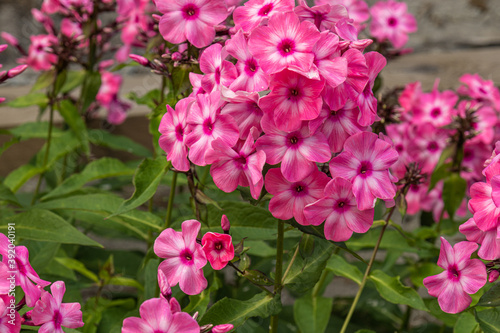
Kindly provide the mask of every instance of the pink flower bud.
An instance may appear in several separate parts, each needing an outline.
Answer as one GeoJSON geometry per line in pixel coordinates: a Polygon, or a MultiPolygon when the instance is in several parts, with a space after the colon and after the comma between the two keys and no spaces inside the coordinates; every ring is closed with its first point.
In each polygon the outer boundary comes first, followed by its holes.
{"type": "Polygon", "coordinates": [[[20,65],[18,66],[17,66],[8,71],[7,76],[9,77],[7,78],[12,78],[20,74],[25,71],[28,67],[28,65],[20,65]]]}
{"type": "Polygon", "coordinates": [[[6,78],[3,78],[4,76],[7,72],[8,71],[0,71],[0,79],[2,79],[2,77],[5,81],[6,78]]]}
{"type": "Polygon", "coordinates": [[[0,53],[4,51],[4,50],[8,48],[8,45],[6,44],[1,44],[0,47],[0,53]]]}
{"type": "Polygon", "coordinates": [[[99,70],[103,70],[108,68],[112,66],[114,64],[114,60],[113,59],[110,59],[102,61],[99,65],[99,70]]]}
{"type": "Polygon", "coordinates": [[[221,224],[221,226],[224,232],[227,233],[229,232],[230,228],[230,223],[226,215],[222,215],[221,224]]]}
{"type": "Polygon", "coordinates": [[[7,98],[1,97],[0,98],[0,103],[3,103],[6,99],[7,98]]]}
{"type": "Polygon", "coordinates": [[[172,294],[171,288],[168,282],[165,274],[162,270],[158,270],[158,283],[160,288],[161,296],[170,301],[172,294]]]}
{"type": "Polygon", "coordinates": [[[225,333],[230,331],[235,327],[231,324],[221,324],[223,325],[218,325],[214,327],[213,326],[212,333],[225,333]]]}
{"type": "Polygon", "coordinates": [[[181,53],[177,52],[174,52],[171,57],[173,59],[171,60],[178,61],[182,60],[182,56],[181,53]]]}
{"type": "Polygon", "coordinates": [[[0,35],[3,39],[4,39],[11,45],[15,47],[19,45],[17,38],[10,34],[6,32],[2,32],[0,35]]]}
{"type": "Polygon", "coordinates": [[[45,14],[40,11],[40,10],[33,8],[31,12],[35,20],[43,24],[46,19],[46,18],[45,14]]]}
{"type": "Polygon", "coordinates": [[[154,20],[156,20],[158,23],[160,21],[161,17],[160,15],[154,14],[152,16],[154,20]]]}
{"type": "Polygon", "coordinates": [[[142,56],[134,54],[129,54],[129,58],[143,66],[149,66],[149,60],[146,58],[142,56]]]}
{"type": "Polygon", "coordinates": [[[498,270],[493,270],[489,273],[488,282],[491,283],[495,282],[498,278],[500,274],[498,270]]]}

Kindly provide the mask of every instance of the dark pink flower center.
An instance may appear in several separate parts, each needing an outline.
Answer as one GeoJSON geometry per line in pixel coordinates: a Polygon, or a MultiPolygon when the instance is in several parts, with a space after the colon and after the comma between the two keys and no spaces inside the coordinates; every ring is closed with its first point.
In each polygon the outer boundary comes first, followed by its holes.
{"type": "Polygon", "coordinates": [[[469,161],[473,159],[474,157],[474,153],[473,151],[469,149],[465,149],[464,151],[464,155],[463,160],[465,161],[469,161]]]}
{"type": "Polygon", "coordinates": [[[298,87],[294,87],[290,89],[289,90],[288,100],[296,101],[299,97],[300,93],[300,89],[299,91],[298,87]]]}
{"type": "Polygon", "coordinates": [[[358,175],[362,176],[363,178],[371,175],[372,169],[372,165],[371,163],[367,161],[363,161],[360,165],[358,171],[358,175]]]}
{"type": "Polygon", "coordinates": [[[448,268],[448,278],[454,281],[458,281],[460,278],[460,273],[457,268],[456,265],[454,265],[448,268]]]}
{"type": "Polygon", "coordinates": [[[221,251],[223,249],[223,245],[222,242],[217,242],[214,244],[214,248],[218,251],[221,251]]]}
{"type": "Polygon", "coordinates": [[[479,87],[478,89],[481,94],[487,95],[488,93],[483,87],[479,87]]]}
{"type": "Polygon", "coordinates": [[[192,20],[196,19],[199,15],[199,9],[195,4],[191,3],[189,3],[182,8],[182,12],[184,19],[188,20],[192,20]]]}
{"type": "Polygon", "coordinates": [[[391,27],[393,27],[397,25],[398,21],[396,18],[392,17],[390,17],[387,22],[387,24],[391,27]]]}
{"type": "Polygon", "coordinates": [[[404,149],[403,145],[401,144],[399,144],[395,146],[396,151],[399,153],[401,153],[404,149]]]}
{"type": "Polygon", "coordinates": [[[307,187],[304,183],[300,182],[298,183],[294,183],[292,186],[293,195],[297,197],[301,197],[307,195],[308,191],[307,192],[307,187]]]}
{"type": "Polygon", "coordinates": [[[241,164],[242,167],[246,165],[247,164],[247,160],[245,156],[241,155],[235,160],[240,164],[241,164]]]}
{"type": "Polygon", "coordinates": [[[349,201],[348,199],[344,198],[337,200],[334,205],[333,209],[338,212],[343,212],[348,209],[349,201]]]}
{"type": "Polygon", "coordinates": [[[193,257],[194,259],[193,253],[191,253],[189,249],[186,249],[180,253],[181,262],[186,265],[193,265],[194,263],[193,257]]]}
{"type": "Polygon", "coordinates": [[[204,121],[203,125],[203,129],[205,134],[210,135],[212,134],[213,128],[214,126],[212,120],[209,118],[208,118],[204,121]]]}
{"type": "Polygon", "coordinates": [[[178,124],[175,129],[175,133],[177,140],[182,142],[183,141],[184,131],[184,130],[181,124],[178,124]]]}
{"type": "Polygon", "coordinates": [[[273,4],[271,3],[269,3],[261,8],[258,13],[259,16],[267,16],[273,8],[273,4]]]}
{"type": "Polygon", "coordinates": [[[281,41],[278,46],[278,50],[283,57],[285,57],[294,53],[295,49],[295,43],[293,40],[289,39],[285,39],[281,41]]]}
{"type": "Polygon", "coordinates": [[[217,67],[215,71],[215,81],[217,84],[221,84],[220,83],[221,74],[220,67],[217,67]]]}
{"type": "Polygon", "coordinates": [[[294,133],[292,133],[287,136],[287,146],[290,147],[296,147],[300,141],[300,138],[294,133]]]}
{"type": "Polygon", "coordinates": [[[433,141],[429,142],[429,143],[427,147],[428,151],[432,152],[436,152],[439,148],[438,144],[436,143],[438,142],[433,141]]]}
{"type": "Polygon", "coordinates": [[[326,19],[326,15],[319,12],[315,12],[314,15],[314,23],[319,30],[322,22],[322,21],[326,19]]]}
{"type": "Polygon", "coordinates": [[[440,116],[441,114],[442,113],[440,108],[438,107],[436,107],[432,109],[430,113],[431,117],[436,118],[440,116]]]}
{"type": "Polygon", "coordinates": [[[63,320],[61,313],[57,310],[54,313],[53,321],[54,323],[55,328],[60,328],[63,320]]]}
{"type": "Polygon", "coordinates": [[[36,51],[38,52],[42,52],[44,50],[44,46],[43,45],[39,45],[36,47],[36,51]]]}
{"type": "Polygon", "coordinates": [[[258,68],[258,65],[254,58],[250,58],[252,59],[248,59],[245,63],[245,73],[249,76],[254,76],[258,68]]]}

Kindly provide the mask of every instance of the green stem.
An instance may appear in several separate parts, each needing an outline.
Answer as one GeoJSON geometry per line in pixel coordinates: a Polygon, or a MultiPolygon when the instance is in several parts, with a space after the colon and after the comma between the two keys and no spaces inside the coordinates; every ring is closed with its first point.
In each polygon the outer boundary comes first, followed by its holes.
{"type": "Polygon", "coordinates": [[[282,281],[282,285],[284,284],[287,274],[288,276],[289,271],[291,268],[295,260],[300,248],[300,245],[298,245],[294,253],[292,258],[291,258],[290,262],[287,267],[284,274],[283,273],[282,281]]]}
{"type": "Polygon", "coordinates": [[[165,220],[165,229],[169,227],[170,225],[172,213],[173,203],[175,195],[176,185],[178,172],[174,172],[172,178],[172,180],[170,190],[169,199],[167,207],[167,212],[165,220]]]}
{"type": "Polygon", "coordinates": [[[391,208],[391,209],[386,219],[379,236],[378,240],[376,244],[369,262],[364,274],[362,281],[360,285],[357,293],[350,308],[341,330],[340,333],[345,333],[348,325],[353,314],[360,297],[365,286],[372,267],[381,242],[382,238],[387,227],[390,219],[395,209],[395,206],[391,208]]]}
{"type": "MultiPolygon", "coordinates": [[[[283,256],[284,232],[284,221],[280,220],[278,222],[278,229],[277,248],[276,261],[275,278],[274,293],[277,294],[281,293],[282,286],[282,282],[283,256]]],[[[279,316],[274,314],[271,318],[270,327],[270,333],[276,333],[278,329],[278,324],[279,316]]]]}

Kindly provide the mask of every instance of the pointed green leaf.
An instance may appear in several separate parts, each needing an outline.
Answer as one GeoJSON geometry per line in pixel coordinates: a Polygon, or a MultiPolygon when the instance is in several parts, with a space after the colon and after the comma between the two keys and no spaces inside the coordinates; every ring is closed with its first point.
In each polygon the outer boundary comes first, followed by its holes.
{"type": "Polygon", "coordinates": [[[139,290],[143,291],[144,287],[137,281],[133,279],[125,277],[118,276],[114,276],[109,279],[108,284],[115,285],[127,286],[136,288],[139,290]]]}
{"type": "Polygon", "coordinates": [[[94,102],[98,92],[101,85],[101,74],[98,72],[89,72],[85,78],[83,83],[82,92],[81,96],[83,101],[81,108],[82,112],[86,112],[91,103],[94,102]]]}
{"type": "Polygon", "coordinates": [[[301,332],[316,333],[321,333],[325,332],[327,326],[330,318],[333,304],[333,298],[313,297],[311,293],[309,293],[304,296],[296,300],[295,301],[293,307],[295,321],[301,332]]]}
{"type": "Polygon", "coordinates": [[[99,282],[99,279],[96,274],[87,269],[83,263],[75,259],[66,257],[64,258],[60,257],[56,257],[55,260],[62,265],[81,274],[86,277],[95,282],[99,282]]]}
{"type": "Polygon", "coordinates": [[[493,309],[489,309],[482,311],[476,311],[476,319],[484,333],[500,333],[500,309],[496,308],[491,308],[493,309]]]}
{"type": "Polygon", "coordinates": [[[452,218],[455,212],[460,206],[464,198],[467,186],[466,180],[462,178],[459,174],[454,173],[444,180],[442,196],[444,204],[445,209],[452,218]]]}
{"type": "Polygon", "coordinates": [[[84,80],[86,73],[86,72],[82,70],[80,71],[68,71],[66,79],[63,86],[61,88],[61,93],[65,93],[69,92],[82,84],[84,80]]]}
{"type": "Polygon", "coordinates": [[[472,314],[468,312],[463,312],[458,319],[454,327],[453,333],[475,333],[479,326],[473,314],[472,314]]]}
{"type": "Polygon", "coordinates": [[[14,100],[7,103],[8,106],[15,108],[23,108],[36,105],[43,107],[47,105],[49,101],[49,98],[43,93],[39,93],[33,92],[23,96],[17,98],[14,100]]]}
{"type": "Polygon", "coordinates": [[[103,130],[94,129],[89,131],[89,139],[93,144],[106,147],[117,150],[125,151],[132,154],[142,157],[152,157],[152,152],[143,146],[125,136],[115,135],[103,130]]]}
{"type": "Polygon", "coordinates": [[[16,237],[20,239],[28,239],[53,242],[68,244],[75,244],[102,247],[101,245],[85,235],[59,216],[49,211],[40,209],[31,209],[31,210],[9,217],[0,221],[0,231],[6,233],[8,224],[11,223],[15,224],[16,232],[16,237]]]}
{"type": "Polygon", "coordinates": [[[18,206],[22,206],[19,202],[17,198],[11,190],[6,186],[2,183],[0,183],[0,202],[3,201],[5,201],[18,206]]]}
{"type": "Polygon", "coordinates": [[[85,153],[89,154],[90,150],[88,137],[88,133],[85,124],[76,107],[71,101],[67,100],[62,100],[56,104],[56,107],[68,126],[72,129],[76,137],[77,137],[81,144],[85,153]]]}
{"type": "Polygon", "coordinates": [[[375,270],[369,275],[370,280],[374,282],[378,292],[386,300],[395,304],[405,304],[419,310],[428,311],[422,299],[414,289],[405,286],[400,282],[399,277],[392,277],[379,270],[375,270]]]}
{"type": "MultiPolygon", "coordinates": [[[[48,135],[49,123],[47,122],[28,122],[8,130],[11,134],[17,137],[22,141],[34,138],[42,138],[46,139],[48,135]]],[[[52,138],[61,136],[65,132],[60,129],[56,127],[52,127],[52,138]]]]}
{"type": "Polygon", "coordinates": [[[496,282],[488,291],[485,292],[479,300],[477,304],[477,306],[491,307],[495,307],[500,306],[500,282],[496,282]]]}
{"type": "Polygon", "coordinates": [[[30,164],[26,164],[21,166],[18,168],[10,172],[7,176],[4,181],[5,186],[9,188],[13,193],[17,192],[22,185],[27,181],[33,177],[37,175],[42,173],[45,169],[30,164]]]}
{"type": "Polygon", "coordinates": [[[327,265],[327,269],[331,271],[336,275],[345,277],[355,282],[359,285],[361,284],[363,278],[363,274],[361,272],[357,267],[353,265],[348,263],[342,256],[335,254],[334,253],[328,261],[327,265]]]}

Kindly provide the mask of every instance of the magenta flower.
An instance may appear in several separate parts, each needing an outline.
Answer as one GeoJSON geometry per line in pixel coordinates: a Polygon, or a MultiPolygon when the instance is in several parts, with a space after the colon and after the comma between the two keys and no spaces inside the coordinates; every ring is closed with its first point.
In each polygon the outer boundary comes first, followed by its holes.
{"type": "Polygon", "coordinates": [[[279,130],[288,132],[298,130],[301,126],[303,120],[310,120],[316,118],[320,113],[323,102],[321,95],[324,85],[324,81],[311,80],[295,72],[284,70],[272,76],[271,87],[271,93],[261,98],[259,102],[259,105],[265,113],[272,114],[274,122],[279,130]]]}
{"type": "Polygon", "coordinates": [[[259,198],[263,183],[262,172],[266,159],[266,155],[264,151],[255,151],[255,147],[253,134],[249,133],[246,141],[239,144],[234,148],[230,147],[220,139],[217,139],[212,142],[212,150],[206,154],[205,159],[208,164],[212,164],[210,172],[217,187],[225,192],[229,193],[235,190],[238,185],[245,187],[249,186],[252,197],[257,200],[259,198]]]}
{"type": "Polygon", "coordinates": [[[187,118],[188,128],[189,133],[186,137],[186,145],[190,148],[189,153],[189,159],[194,163],[201,166],[206,165],[205,157],[206,153],[212,150],[211,142],[217,138],[219,138],[231,147],[237,142],[239,135],[238,128],[232,116],[220,114],[220,92],[215,91],[210,94],[200,94],[196,96],[196,103],[193,103],[187,118]]]}
{"type": "Polygon", "coordinates": [[[154,0],[159,11],[164,14],[161,18],[159,24],[159,30],[164,39],[173,44],[178,44],[187,40],[199,49],[209,45],[215,37],[215,29],[214,27],[226,19],[229,13],[227,9],[224,1],[216,0],[154,0]]]}
{"type": "Polygon", "coordinates": [[[255,28],[252,32],[248,43],[250,51],[258,61],[260,65],[267,74],[271,74],[279,72],[288,67],[304,73],[309,71],[314,60],[314,56],[311,52],[314,45],[320,37],[319,31],[312,23],[307,21],[301,22],[296,14],[292,12],[279,13],[270,18],[268,26],[262,26],[255,28]]]}
{"type": "Polygon", "coordinates": [[[234,258],[234,247],[232,243],[232,237],[227,234],[223,234],[208,232],[202,237],[202,242],[203,250],[205,254],[213,269],[220,270],[226,266],[228,262],[234,258]]]}
{"type": "Polygon", "coordinates": [[[479,229],[486,231],[497,227],[499,222],[498,219],[500,216],[500,174],[490,179],[489,183],[479,182],[474,183],[470,188],[470,194],[471,198],[469,201],[469,209],[473,214],[474,220],[479,229]]]}
{"type": "Polygon", "coordinates": [[[389,0],[387,1],[380,1],[370,8],[370,12],[372,16],[372,21],[370,27],[370,33],[381,42],[389,40],[397,50],[401,48],[408,42],[408,34],[417,31],[417,23],[413,15],[407,12],[407,4],[403,2],[397,2],[393,0],[389,0]]]}
{"type": "MultiPolygon", "coordinates": [[[[42,280],[32,267],[29,261],[29,254],[28,249],[24,246],[16,246],[15,249],[16,254],[15,261],[15,268],[9,267],[9,271],[15,271],[15,277],[16,285],[21,287],[25,293],[26,303],[28,307],[33,307],[38,299],[40,298],[41,292],[41,288],[50,285],[49,281],[42,280]]],[[[8,265],[9,255],[9,250],[12,246],[8,238],[4,234],[0,233],[0,253],[2,256],[2,262],[8,265]]]]}
{"type": "Polygon", "coordinates": [[[307,4],[304,0],[299,0],[299,6],[295,7],[294,12],[298,15],[301,20],[306,20],[312,22],[320,31],[333,30],[334,26],[340,19],[345,18],[349,18],[348,12],[344,6],[338,5],[334,5],[326,4],[315,6],[311,8],[307,4]]]}
{"type": "Polygon", "coordinates": [[[446,146],[450,135],[448,130],[437,128],[430,123],[421,124],[423,125],[410,127],[409,135],[410,139],[408,146],[408,151],[411,152],[412,157],[417,161],[422,169],[422,172],[430,174],[436,165],[443,150],[446,146]]]}
{"type": "Polygon", "coordinates": [[[313,225],[319,225],[325,220],[324,232],[326,239],[338,242],[342,241],[346,241],[351,237],[353,232],[360,233],[364,233],[369,230],[373,222],[374,212],[374,208],[361,211],[357,208],[356,200],[352,191],[352,184],[348,181],[342,178],[337,177],[329,181],[324,190],[324,196],[317,201],[305,207],[304,212],[307,222],[313,225]]]}
{"type": "Polygon", "coordinates": [[[497,237],[498,228],[494,226],[491,230],[484,231],[478,228],[473,218],[471,218],[468,220],[459,227],[459,231],[466,236],[468,241],[475,242],[481,245],[481,246],[478,252],[478,256],[483,259],[488,260],[495,260],[500,258],[500,238],[497,237]]]}
{"type": "Polygon", "coordinates": [[[201,84],[204,90],[208,92],[215,90],[219,90],[220,85],[227,87],[237,78],[237,71],[233,63],[223,59],[225,59],[227,55],[226,49],[219,44],[214,44],[204,50],[200,57],[200,69],[205,74],[202,78],[201,84]]]}
{"type": "Polygon", "coordinates": [[[279,169],[275,168],[268,171],[265,177],[265,186],[267,191],[274,196],[269,202],[269,209],[273,216],[279,219],[287,220],[293,217],[300,224],[305,225],[309,224],[304,215],[304,208],[309,204],[314,202],[323,196],[323,191],[330,178],[316,169],[302,180],[294,182],[289,182],[283,175],[279,169]]]}
{"type": "Polygon", "coordinates": [[[154,245],[154,251],[156,255],[165,260],[160,263],[159,270],[162,270],[171,286],[179,285],[181,290],[188,295],[195,295],[201,293],[207,286],[207,281],[204,276],[202,268],[206,265],[207,261],[201,245],[196,242],[196,238],[201,228],[201,223],[195,220],[187,220],[182,223],[182,232],[178,232],[170,228],[163,231],[157,238],[154,245]]]}
{"type": "Polygon", "coordinates": [[[244,6],[236,8],[234,11],[233,16],[236,28],[241,29],[246,32],[250,32],[262,23],[267,23],[268,18],[272,17],[276,13],[292,11],[294,7],[294,0],[251,0],[244,3],[244,6]]]}
{"type": "Polygon", "coordinates": [[[96,96],[97,101],[105,106],[109,105],[112,101],[117,95],[120,89],[123,80],[121,75],[110,73],[112,72],[103,71],[101,74],[101,85],[98,92],[96,96]]]}
{"type": "Polygon", "coordinates": [[[458,80],[464,84],[458,88],[457,92],[464,95],[467,95],[484,103],[492,106],[495,110],[500,111],[500,92],[492,80],[485,80],[480,77],[479,74],[465,74],[458,80]]]}
{"type": "Polygon", "coordinates": [[[342,5],[348,10],[349,18],[354,20],[354,24],[359,31],[362,26],[361,23],[367,21],[370,17],[369,8],[367,4],[364,0],[315,0],[316,5],[329,4],[333,6],[338,5],[342,5]]]}
{"type": "Polygon", "coordinates": [[[344,144],[344,151],[340,154],[331,160],[329,168],[333,177],[340,177],[349,180],[353,185],[352,189],[357,201],[358,209],[364,210],[373,208],[377,198],[384,200],[392,200],[396,193],[396,187],[393,182],[398,180],[390,174],[389,167],[398,160],[398,154],[394,148],[387,142],[378,138],[377,134],[366,132],[362,132],[349,137],[344,144]]]}
{"type": "Polygon", "coordinates": [[[50,288],[52,293],[44,292],[41,297],[36,303],[32,313],[32,318],[34,325],[41,325],[39,332],[46,333],[64,333],[62,327],[72,328],[76,328],[84,326],[82,319],[82,313],[80,304],[76,302],[74,303],[61,303],[66,289],[63,281],[57,281],[52,284],[50,288]]]}
{"type": "Polygon", "coordinates": [[[438,303],[443,311],[449,313],[457,313],[466,309],[470,304],[472,300],[469,294],[474,294],[486,284],[487,276],[485,265],[478,259],[470,259],[471,254],[477,249],[478,245],[471,242],[459,242],[453,247],[441,236],[441,248],[437,265],[446,270],[437,275],[426,277],[423,282],[428,291],[431,296],[438,297],[438,303]]]}
{"type": "Polygon", "coordinates": [[[167,111],[162,118],[159,127],[159,131],[161,135],[159,139],[159,145],[167,154],[167,160],[171,161],[174,168],[180,171],[188,171],[190,167],[190,164],[187,158],[188,151],[185,143],[187,122],[186,121],[188,112],[195,100],[196,99],[188,97],[181,100],[176,104],[176,108],[174,110],[167,104],[167,111]]]}
{"type": "Polygon", "coordinates": [[[230,86],[229,88],[234,91],[243,90],[249,92],[254,92],[263,91],[267,89],[269,85],[269,76],[262,70],[257,61],[250,52],[248,48],[248,43],[242,31],[240,29],[233,37],[226,42],[226,49],[229,54],[238,60],[236,67],[238,71],[238,76],[230,86]]]}
{"type": "Polygon", "coordinates": [[[290,133],[279,130],[267,116],[263,116],[262,125],[265,135],[261,136],[256,142],[257,150],[262,150],[266,153],[267,163],[272,164],[277,164],[281,162],[281,170],[285,178],[291,182],[301,181],[313,171],[317,169],[316,162],[325,163],[329,161],[331,157],[330,150],[326,139],[322,133],[317,132],[312,134],[308,128],[308,124],[304,122],[300,129],[290,133]]]}
{"type": "Polygon", "coordinates": [[[340,56],[341,52],[339,48],[339,37],[331,32],[325,31],[320,34],[320,38],[311,51],[314,55],[314,63],[310,71],[317,70],[322,78],[326,81],[326,84],[332,88],[336,87],[344,82],[347,77],[347,59],[340,56]]]}
{"type": "Polygon", "coordinates": [[[455,105],[458,100],[458,96],[453,91],[449,90],[439,92],[438,88],[439,80],[437,80],[431,93],[425,93],[420,95],[419,101],[414,109],[414,121],[422,123],[425,122],[431,122],[436,127],[444,126],[449,124],[457,113],[457,109],[454,109],[455,105]]]}
{"type": "Polygon", "coordinates": [[[262,132],[260,122],[263,116],[263,112],[258,104],[259,98],[259,94],[256,92],[252,93],[248,93],[241,91],[234,93],[230,90],[222,88],[222,98],[229,103],[223,106],[221,110],[221,115],[228,115],[233,117],[239,129],[239,138],[244,141],[248,136],[252,127],[256,127],[259,133],[262,132]]]}
{"type": "Polygon", "coordinates": [[[7,292],[0,294],[0,332],[5,333],[19,333],[21,330],[21,318],[18,312],[15,310],[12,318],[9,307],[12,303],[10,302],[15,302],[15,298],[7,295],[8,291],[7,292]]]}
{"type": "Polygon", "coordinates": [[[143,302],[139,308],[141,318],[135,317],[131,317],[125,318],[123,322],[122,333],[175,333],[179,332],[186,333],[200,333],[200,328],[197,322],[188,313],[182,312],[178,312],[172,313],[170,305],[168,301],[162,298],[153,298],[143,302]]]}
{"type": "Polygon", "coordinates": [[[57,43],[58,41],[56,37],[52,35],[39,35],[35,36],[30,36],[31,44],[29,48],[28,56],[25,60],[27,65],[33,69],[37,71],[42,71],[49,70],[57,61],[57,56],[49,51],[52,45],[57,43]]]}

